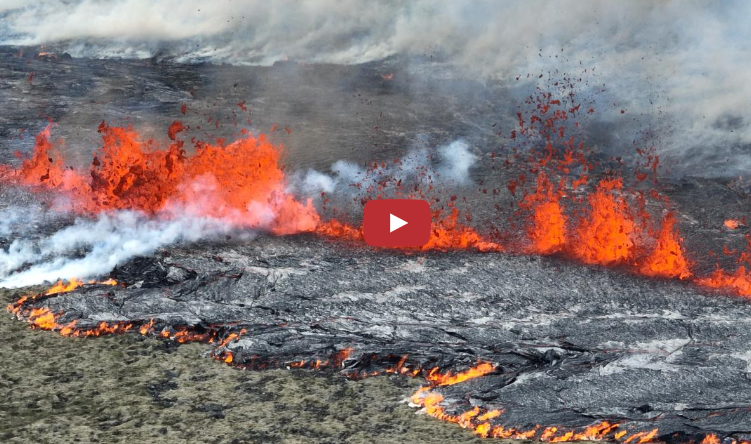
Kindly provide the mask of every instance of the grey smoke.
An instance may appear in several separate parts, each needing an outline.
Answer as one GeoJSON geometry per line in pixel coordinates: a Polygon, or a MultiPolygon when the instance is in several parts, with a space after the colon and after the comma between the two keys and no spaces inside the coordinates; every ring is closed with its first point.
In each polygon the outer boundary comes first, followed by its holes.
{"type": "Polygon", "coordinates": [[[481,79],[515,84],[514,77],[534,73],[527,82],[544,84],[549,76],[581,76],[585,68],[596,71],[590,86],[593,91],[606,90],[599,112],[611,130],[610,141],[624,145],[610,149],[625,149],[647,125],[651,132],[660,132],[659,148],[666,164],[684,164],[687,173],[703,175],[740,173],[751,167],[748,149],[751,145],[751,82],[746,81],[751,71],[751,25],[751,2],[733,0],[718,2],[706,0],[613,2],[593,0],[531,1],[459,0],[350,0],[274,0],[168,0],[156,2],[149,0],[41,0],[33,2],[6,0],[0,4],[0,44],[28,45],[57,44],[75,56],[145,58],[160,54],[184,62],[202,61],[237,64],[269,64],[279,60],[349,64],[380,60],[395,55],[422,58],[437,55],[436,69],[451,65],[481,79]]]}

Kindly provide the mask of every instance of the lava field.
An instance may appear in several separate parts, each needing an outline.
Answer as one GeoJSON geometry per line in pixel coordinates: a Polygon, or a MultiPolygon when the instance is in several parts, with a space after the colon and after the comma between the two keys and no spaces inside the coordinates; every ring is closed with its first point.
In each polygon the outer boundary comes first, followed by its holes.
{"type": "Polygon", "coordinates": [[[649,129],[656,114],[634,113],[614,101],[600,77],[584,65],[576,72],[527,71],[506,82],[481,82],[462,76],[432,53],[347,64],[280,61],[265,67],[180,62],[165,56],[145,59],[74,57],[57,47],[0,46],[0,256],[0,285],[17,292],[7,311],[31,327],[78,339],[117,334],[159,337],[165,341],[206,343],[208,356],[243,371],[302,368],[359,380],[382,374],[418,379],[424,385],[409,398],[411,407],[438,420],[455,423],[482,438],[510,438],[551,442],[605,440],[628,444],[654,442],[720,444],[751,442],[751,315],[751,239],[745,215],[751,210],[748,180],[733,174],[704,174],[683,165],[677,153],[660,154],[661,136],[649,129]],[[368,201],[386,198],[424,199],[430,203],[433,220],[430,241],[420,248],[370,248],[363,240],[362,208],[368,201]]]}

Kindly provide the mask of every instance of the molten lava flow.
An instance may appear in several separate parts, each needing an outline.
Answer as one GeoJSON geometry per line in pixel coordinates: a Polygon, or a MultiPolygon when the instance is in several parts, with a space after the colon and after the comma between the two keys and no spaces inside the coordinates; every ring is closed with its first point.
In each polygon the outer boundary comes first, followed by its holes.
{"type": "Polygon", "coordinates": [[[636,227],[628,204],[622,196],[616,195],[616,191],[621,190],[623,186],[622,179],[604,179],[599,184],[596,189],[589,197],[589,211],[581,220],[576,231],[578,237],[577,242],[573,247],[575,256],[586,263],[592,264],[613,265],[623,263],[633,257],[634,239],[636,227]]]}
{"type": "Polygon", "coordinates": [[[537,188],[535,192],[526,196],[523,203],[523,208],[528,208],[531,212],[531,219],[527,235],[532,243],[531,249],[533,253],[542,254],[550,254],[561,250],[567,242],[567,218],[559,201],[559,195],[545,173],[539,173],[537,180],[537,188]]]}
{"type": "Polygon", "coordinates": [[[484,252],[499,251],[503,250],[502,246],[496,243],[485,239],[476,231],[470,227],[458,223],[459,213],[456,208],[451,208],[449,215],[442,218],[434,219],[430,238],[428,243],[420,249],[427,250],[473,249],[484,252]]]}
{"type": "Polygon", "coordinates": [[[642,444],[654,441],[659,430],[655,429],[648,432],[638,432],[630,434],[625,430],[618,430],[620,424],[603,421],[579,430],[564,430],[556,426],[543,428],[539,425],[527,430],[505,427],[493,424],[493,420],[503,417],[503,410],[496,409],[483,411],[480,407],[475,407],[460,414],[453,415],[448,413],[441,404],[444,400],[443,396],[430,388],[455,384],[486,375],[496,370],[492,364],[484,362],[463,372],[440,374],[434,369],[430,371],[426,377],[432,385],[419,388],[411,397],[411,403],[423,409],[427,415],[443,421],[455,423],[464,428],[471,430],[477,435],[483,438],[491,437],[509,439],[537,440],[549,442],[594,441],[610,439],[632,444],[638,443],[642,444]]]}
{"type": "Polygon", "coordinates": [[[482,362],[477,365],[465,371],[454,374],[450,372],[444,374],[438,373],[439,369],[433,368],[425,378],[434,385],[443,386],[452,385],[489,374],[495,370],[495,366],[487,362],[482,362]]]}
{"type": "Polygon", "coordinates": [[[86,283],[80,280],[73,278],[66,282],[61,280],[56,283],[49,289],[45,293],[45,295],[51,295],[61,293],[65,293],[70,292],[82,286],[87,284],[92,285],[103,285],[114,286],[118,285],[117,281],[111,278],[103,281],[90,280],[86,283]]]}
{"type": "MultiPolygon", "coordinates": [[[[751,297],[751,271],[747,268],[751,266],[751,235],[746,235],[746,247],[745,251],[741,253],[737,260],[738,265],[734,272],[730,272],[723,269],[718,264],[712,275],[702,278],[695,279],[696,283],[705,287],[727,291],[745,297],[751,297]]],[[[733,252],[727,251],[727,247],[725,247],[727,255],[733,254],[733,252]]]]}
{"type": "Polygon", "coordinates": [[[59,323],[60,314],[53,313],[49,308],[44,307],[42,308],[34,308],[25,312],[21,311],[16,315],[20,317],[25,317],[27,322],[35,329],[57,331],[60,335],[68,337],[88,337],[129,332],[133,327],[133,323],[118,323],[110,324],[101,322],[94,328],[81,329],[77,328],[77,322],[73,321],[65,324],[59,323]]]}
{"type": "Polygon", "coordinates": [[[718,436],[714,434],[710,434],[706,436],[705,436],[701,442],[700,444],[720,444],[720,440],[718,436]]]}
{"type": "MultiPolygon", "coordinates": [[[[358,240],[362,239],[361,230],[338,220],[321,221],[310,200],[303,204],[286,191],[286,178],[279,164],[281,148],[270,144],[262,134],[257,138],[249,136],[223,147],[197,142],[194,155],[187,155],[176,135],[184,128],[176,121],[169,128],[171,143],[167,148],[156,147],[153,142],[144,142],[131,127],[112,127],[103,123],[98,127],[104,144],[95,154],[88,174],[79,173],[66,166],[55,144],[51,143],[49,126],[37,136],[35,148],[31,156],[14,175],[20,183],[64,191],[71,199],[71,210],[92,214],[112,210],[136,210],[163,217],[178,217],[184,213],[221,219],[240,227],[268,229],[277,235],[311,231],[331,237],[358,240]]],[[[482,251],[501,251],[500,245],[485,239],[473,229],[458,222],[458,211],[453,207],[448,215],[437,219],[429,243],[422,249],[476,249],[482,251]]]]}
{"type": "Polygon", "coordinates": [[[738,228],[741,224],[741,222],[737,220],[731,219],[729,219],[724,221],[724,226],[730,230],[734,230],[738,228]]]}
{"type": "Polygon", "coordinates": [[[43,293],[25,295],[7,306],[8,310],[20,319],[24,319],[35,329],[56,331],[63,336],[70,337],[79,337],[100,336],[106,334],[123,333],[132,330],[133,324],[128,322],[109,324],[101,321],[95,328],[77,329],[77,321],[66,323],[59,323],[62,313],[53,313],[48,307],[36,308],[27,308],[29,303],[47,296],[70,292],[85,285],[103,285],[114,286],[119,284],[113,279],[108,279],[104,281],[91,280],[86,283],[72,278],[69,282],[59,281],[43,293]]]}
{"type": "Polygon", "coordinates": [[[57,318],[48,308],[34,308],[29,313],[27,319],[33,328],[37,328],[47,330],[52,330],[58,327],[57,318]]]}
{"type": "MultiPolygon", "coordinates": [[[[333,354],[326,359],[319,359],[307,361],[303,360],[287,363],[285,367],[292,368],[306,368],[311,369],[334,368],[340,368],[345,360],[349,357],[353,350],[352,348],[345,348],[333,354]]],[[[366,373],[363,377],[366,377],[370,375],[366,373]]]]}
{"type": "Polygon", "coordinates": [[[44,293],[47,295],[51,295],[61,293],[69,292],[83,285],[84,283],[74,278],[68,281],[67,283],[63,281],[59,281],[55,284],[49,289],[44,293]]]}
{"type": "MultiPolygon", "coordinates": [[[[439,214],[435,214],[430,237],[428,243],[418,249],[425,250],[459,250],[470,249],[484,252],[503,251],[503,247],[499,244],[486,239],[472,228],[458,222],[459,214],[457,208],[452,208],[448,215],[444,217],[439,214]]],[[[321,235],[334,238],[360,241],[364,239],[362,228],[357,228],[344,222],[334,219],[319,223],[316,232],[321,235]]]]}
{"type": "MultiPolygon", "coordinates": [[[[13,303],[8,305],[7,309],[20,319],[24,319],[35,329],[54,331],[65,337],[95,337],[105,335],[120,334],[135,330],[144,335],[155,333],[153,319],[136,329],[136,324],[129,322],[100,322],[94,327],[79,328],[77,321],[61,323],[62,313],[55,313],[47,307],[37,308],[27,308],[28,303],[43,297],[50,295],[73,291],[76,288],[86,285],[117,285],[116,281],[109,279],[102,282],[91,281],[87,284],[77,280],[72,280],[67,283],[59,282],[44,293],[23,296],[13,303]]],[[[163,328],[158,334],[159,337],[170,339],[179,343],[194,342],[202,342],[213,343],[219,338],[219,329],[196,330],[185,327],[163,328]]],[[[245,330],[240,331],[242,332],[229,334],[220,345],[225,344],[243,334],[245,330]]]]}
{"type": "Polygon", "coordinates": [[[327,221],[322,221],[318,226],[316,230],[317,233],[323,236],[334,238],[359,241],[365,239],[361,228],[357,228],[344,222],[334,219],[327,221]]]}
{"type": "Polygon", "coordinates": [[[278,234],[287,234],[314,230],[320,220],[311,203],[300,203],[286,191],[285,176],[279,164],[281,149],[271,144],[262,136],[255,138],[250,136],[223,147],[197,143],[195,155],[188,156],[178,140],[165,149],[156,148],[149,142],[143,142],[138,134],[131,128],[110,127],[103,123],[99,128],[103,142],[102,148],[96,152],[89,172],[86,176],[66,167],[56,147],[50,140],[50,126],[38,135],[32,156],[24,161],[16,176],[22,184],[57,189],[65,192],[71,197],[73,210],[90,213],[121,209],[137,210],[150,214],[168,214],[181,209],[197,215],[224,219],[239,226],[255,228],[266,228],[278,234]]]}
{"type": "Polygon", "coordinates": [[[661,230],[658,238],[656,247],[641,266],[640,271],[645,275],[657,277],[686,279],[692,275],[689,269],[689,264],[683,253],[681,245],[681,240],[675,227],[676,221],[672,213],[668,213],[663,220],[661,230]]]}
{"type": "Polygon", "coordinates": [[[744,265],[739,265],[735,272],[730,273],[718,267],[710,276],[703,278],[697,279],[696,283],[705,287],[726,290],[745,297],[751,297],[751,274],[744,265]]]}
{"type": "Polygon", "coordinates": [[[51,188],[60,188],[64,190],[86,190],[88,186],[81,176],[71,170],[66,168],[63,160],[59,152],[50,140],[51,126],[49,125],[36,136],[34,149],[30,158],[23,161],[21,169],[16,173],[21,183],[33,186],[42,185],[51,188]]]}

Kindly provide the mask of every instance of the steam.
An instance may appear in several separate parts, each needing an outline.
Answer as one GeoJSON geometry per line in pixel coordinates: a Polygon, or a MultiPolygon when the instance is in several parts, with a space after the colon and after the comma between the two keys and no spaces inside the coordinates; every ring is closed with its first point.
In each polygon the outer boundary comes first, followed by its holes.
{"type": "MultiPolygon", "coordinates": [[[[274,205],[252,201],[244,211],[225,211],[222,218],[203,217],[216,203],[216,184],[212,177],[203,176],[185,186],[195,198],[184,204],[169,204],[153,218],[133,210],[99,214],[96,219],[79,218],[73,223],[49,235],[34,235],[39,226],[61,224],[59,213],[45,213],[39,205],[10,208],[0,212],[0,236],[13,239],[0,253],[0,287],[15,288],[72,278],[83,279],[105,275],[118,265],[136,256],[150,255],[159,248],[183,242],[187,243],[213,239],[232,233],[251,238],[255,233],[240,228],[269,230],[277,217],[274,205]]],[[[299,194],[314,196],[322,192],[333,193],[341,197],[350,195],[377,183],[386,177],[407,184],[430,178],[432,184],[448,186],[459,186],[469,181],[469,172],[477,159],[465,141],[459,140],[436,149],[433,156],[427,148],[413,149],[398,162],[379,168],[376,174],[355,164],[343,161],[336,162],[331,169],[336,173],[329,175],[315,171],[294,174],[290,187],[299,194]],[[360,183],[362,188],[349,187],[354,183],[360,183]]]]}
{"type": "MultiPolygon", "coordinates": [[[[27,206],[13,206],[0,211],[0,237],[6,237],[12,235],[20,235],[25,234],[35,229],[39,223],[41,223],[50,217],[41,205],[29,205],[27,206]]],[[[1,268],[3,263],[0,263],[1,268]]]]}
{"type": "Polygon", "coordinates": [[[437,155],[432,156],[427,148],[414,148],[397,162],[379,165],[378,171],[368,170],[356,164],[341,160],[334,163],[331,168],[333,175],[329,175],[310,169],[304,176],[300,173],[293,175],[291,191],[313,197],[323,192],[330,194],[335,193],[340,195],[365,194],[367,190],[387,178],[394,183],[399,182],[405,186],[429,179],[431,184],[452,187],[464,185],[470,181],[469,172],[477,160],[466,141],[458,140],[440,147],[436,151],[437,155]]]}
{"type": "Polygon", "coordinates": [[[151,219],[137,212],[124,211],[111,214],[102,214],[95,220],[77,219],[74,224],[66,227],[49,236],[34,240],[23,238],[15,239],[6,251],[0,251],[0,287],[16,288],[64,279],[96,277],[108,273],[116,266],[136,256],[151,254],[159,248],[179,242],[193,242],[203,239],[210,239],[233,231],[233,226],[221,220],[191,216],[173,219],[151,219]]]}

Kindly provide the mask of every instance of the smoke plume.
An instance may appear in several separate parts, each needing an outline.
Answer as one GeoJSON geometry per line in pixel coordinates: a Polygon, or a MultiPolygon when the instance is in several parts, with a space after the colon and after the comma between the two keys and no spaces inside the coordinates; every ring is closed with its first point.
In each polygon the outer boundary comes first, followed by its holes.
{"type": "Polygon", "coordinates": [[[532,72],[531,81],[558,75],[580,76],[585,68],[597,73],[590,88],[600,92],[614,112],[603,118],[614,126],[612,138],[631,137],[640,129],[616,119],[621,109],[641,119],[640,124],[661,132],[663,157],[685,165],[684,173],[702,175],[735,174],[751,168],[751,158],[746,152],[751,142],[751,127],[748,120],[751,84],[746,80],[751,69],[751,28],[745,23],[751,14],[751,3],[739,1],[652,1],[612,2],[593,0],[548,1],[536,0],[521,2],[480,0],[351,1],[325,0],[298,1],[226,0],[207,2],[200,0],[88,0],[24,2],[13,0],[0,4],[0,44],[30,45],[55,44],[77,57],[165,57],[181,62],[207,62],[239,64],[269,64],[279,60],[352,64],[402,56],[442,61],[480,78],[503,82],[532,72]]]}
{"type": "MultiPolygon", "coordinates": [[[[0,287],[16,288],[64,279],[95,277],[109,272],[116,266],[135,256],[148,255],[161,247],[181,242],[193,242],[203,239],[210,239],[233,231],[232,225],[223,220],[190,216],[168,219],[149,218],[140,213],[129,211],[122,211],[109,214],[101,214],[95,219],[77,219],[75,223],[41,239],[16,238],[6,251],[0,251],[0,287]]],[[[248,237],[250,232],[243,233],[248,237]]]]}
{"type": "Polygon", "coordinates": [[[341,196],[366,195],[386,180],[394,184],[399,183],[402,187],[427,182],[433,185],[445,187],[455,187],[464,185],[470,181],[470,170],[478,160],[465,140],[458,140],[448,144],[438,147],[434,156],[427,148],[414,148],[400,159],[386,163],[377,164],[377,168],[368,169],[356,164],[341,160],[334,163],[331,167],[333,174],[328,175],[312,169],[303,174],[299,172],[292,176],[290,191],[314,198],[322,192],[341,196]]]}

